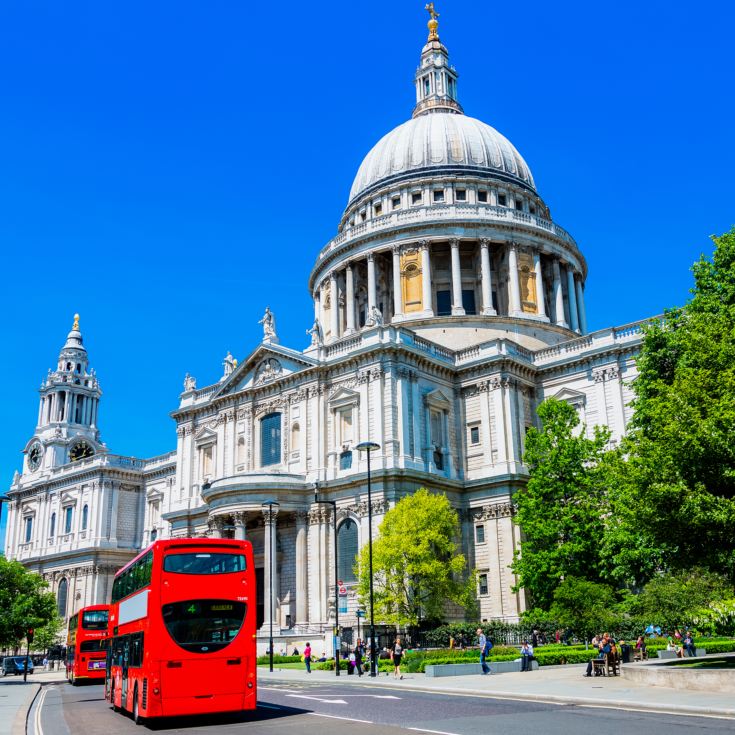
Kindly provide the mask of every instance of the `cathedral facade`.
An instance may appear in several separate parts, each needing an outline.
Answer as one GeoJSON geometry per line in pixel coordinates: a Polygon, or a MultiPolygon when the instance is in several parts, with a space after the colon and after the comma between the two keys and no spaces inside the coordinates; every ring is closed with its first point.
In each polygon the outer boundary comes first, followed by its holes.
{"type": "Polygon", "coordinates": [[[8,493],[9,519],[4,553],[49,578],[65,618],[82,606],[108,601],[114,571],[156,538],[202,536],[245,538],[253,541],[258,581],[258,623],[273,626],[284,641],[331,631],[337,603],[343,628],[358,626],[353,560],[368,536],[368,455],[357,447],[367,441],[378,445],[370,456],[374,533],[387,509],[422,486],[447,496],[460,515],[463,552],[479,574],[477,593],[482,619],[516,621],[526,605],[509,567],[521,533],[513,521],[512,495],[528,480],[522,460],[526,430],[538,422],[536,406],[550,395],[572,403],[588,428],[605,424],[618,442],[629,419],[634,360],[641,343],[641,323],[588,333],[585,309],[586,262],[573,237],[553,221],[525,161],[509,141],[489,125],[465,115],[457,96],[457,78],[432,16],[416,75],[416,104],[411,119],[384,136],[367,155],[357,173],[335,237],[318,252],[308,283],[315,310],[305,351],[280,345],[274,314],[265,310],[262,341],[239,365],[228,353],[220,381],[200,388],[188,374],[175,412],[176,446],[171,453],[147,460],[115,455],[100,441],[98,410],[101,393],[76,319],[56,365],[41,384],[38,424],[8,493]],[[327,505],[314,503],[315,497],[336,502],[339,600],[334,601],[333,519],[327,505]]]}

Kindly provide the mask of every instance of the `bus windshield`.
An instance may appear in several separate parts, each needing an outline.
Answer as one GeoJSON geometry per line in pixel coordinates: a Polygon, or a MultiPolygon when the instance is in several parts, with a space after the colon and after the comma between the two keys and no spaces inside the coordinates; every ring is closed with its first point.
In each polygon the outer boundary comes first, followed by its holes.
{"type": "Polygon", "coordinates": [[[94,610],[90,611],[84,611],[82,618],[82,628],[88,630],[106,630],[108,623],[108,610],[94,610]]]}
{"type": "Polygon", "coordinates": [[[191,553],[169,554],[165,556],[163,564],[163,571],[180,574],[207,575],[240,572],[246,571],[246,559],[243,554],[225,553],[191,553]]]}
{"type": "Polygon", "coordinates": [[[246,612],[246,604],[229,600],[190,600],[163,605],[162,610],[163,620],[168,631],[175,642],[185,650],[198,653],[209,653],[220,650],[228,645],[237,635],[243,623],[246,612]]]}

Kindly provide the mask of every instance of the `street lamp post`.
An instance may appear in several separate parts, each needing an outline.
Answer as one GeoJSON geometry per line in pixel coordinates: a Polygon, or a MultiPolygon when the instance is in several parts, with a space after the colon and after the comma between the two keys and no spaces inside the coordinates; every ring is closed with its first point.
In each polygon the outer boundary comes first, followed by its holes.
{"type": "Polygon", "coordinates": [[[268,603],[269,623],[269,670],[273,673],[273,630],[274,602],[273,578],[274,550],[273,516],[274,510],[277,514],[280,503],[272,500],[262,502],[262,508],[268,511],[269,564],[269,599],[268,603]]]}
{"type": "Polygon", "coordinates": [[[332,506],[333,520],[334,550],[334,566],[335,588],[335,666],[336,677],[340,675],[340,651],[337,642],[339,638],[339,591],[338,568],[338,553],[337,530],[337,504],[335,500],[318,500],[318,484],[315,482],[315,487],[314,504],[327,504],[332,506]]]}
{"type": "Polygon", "coordinates": [[[367,477],[368,499],[368,533],[369,555],[369,592],[370,614],[370,634],[371,638],[370,649],[370,676],[373,677],[377,676],[376,665],[376,650],[374,616],[373,564],[372,539],[372,514],[371,491],[371,453],[380,448],[380,445],[374,442],[366,441],[357,445],[357,450],[367,452],[367,477]]]}

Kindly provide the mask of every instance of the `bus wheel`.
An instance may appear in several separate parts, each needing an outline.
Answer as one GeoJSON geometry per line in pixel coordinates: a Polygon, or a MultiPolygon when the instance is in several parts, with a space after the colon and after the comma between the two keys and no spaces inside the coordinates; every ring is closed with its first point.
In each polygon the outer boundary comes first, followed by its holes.
{"type": "Polygon", "coordinates": [[[137,684],[134,690],[133,705],[132,717],[135,725],[142,725],[143,719],[140,715],[139,710],[138,695],[137,684]]]}

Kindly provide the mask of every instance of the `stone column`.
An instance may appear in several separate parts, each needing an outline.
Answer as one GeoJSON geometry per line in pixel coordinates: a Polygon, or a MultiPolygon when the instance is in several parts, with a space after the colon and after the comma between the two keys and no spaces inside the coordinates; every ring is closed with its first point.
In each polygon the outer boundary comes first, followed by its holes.
{"type": "Polygon", "coordinates": [[[580,330],[582,334],[586,334],[587,332],[586,311],[584,301],[584,293],[581,276],[576,279],[576,291],[580,330]]]}
{"type": "Polygon", "coordinates": [[[432,300],[431,273],[430,250],[430,246],[428,241],[424,240],[419,243],[421,252],[422,274],[422,292],[423,310],[424,316],[430,317],[434,316],[432,300]]]}
{"type": "Polygon", "coordinates": [[[556,325],[566,328],[569,328],[565,318],[564,311],[563,292],[559,261],[556,257],[553,261],[553,278],[554,300],[555,306],[554,310],[555,321],[556,325]]]}
{"type": "Polygon", "coordinates": [[[373,253],[369,253],[367,257],[368,285],[368,318],[372,309],[376,306],[377,300],[377,292],[375,266],[374,255],[373,253]]]}
{"type": "Polygon", "coordinates": [[[533,259],[535,275],[537,308],[537,314],[545,319],[547,318],[545,304],[545,298],[541,263],[540,254],[537,250],[533,255],[533,259]]]}
{"type": "Polygon", "coordinates": [[[276,524],[278,508],[262,508],[265,529],[264,538],[264,619],[263,628],[268,627],[272,619],[275,628],[280,631],[280,625],[277,615],[279,583],[278,578],[276,524]]]}
{"type": "Polygon", "coordinates": [[[355,332],[356,319],[355,314],[354,275],[352,265],[347,265],[345,272],[345,277],[346,293],[345,297],[346,303],[346,325],[345,336],[355,332]]]}
{"type": "Polygon", "coordinates": [[[308,563],[307,540],[307,512],[296,512],[296,519],[296,600],[296,626],[306,626],[308,622],[308,563]]]}
{"type": "Polygon", "coordinates": [[[319,320],[321,323],[320,300],[320,292],[318,288],[314,292],[313,300],[314,298],[314,316],[315,320],[319,320]]]}
{"type": "Polygon", "coordinates": [[[517,248],[516,243],[510,243],[509,248],[508,269],[509,267],[509,289],[510,295],[509,316],[518,316],[522,315],[520,299],[520,288],[518,267],[517,248]]]}
{"type": "Polygon", "coordinates": [[[394,318],[401,318],[403,311],[400,266],[400,245],[395,245],[392,249],[393,284],[394,296],[394,318]]]}
{"type": "Polygon", "coordinates": [[[464,315],[465,311],[463,307],[462,298],[462,292],[461,269],[459,251],[459,239],[453,239],[450,241],[451,255],[451,269],[452,291],[452,306],[451,311],[452,315],[464,315]]]}
{"type": "Polygon", "coordinates": [[[336,340],[339,336],[339,299],[337,279],[337,274],[333,271],[330,275],[330,299],[331,303],[330,314],[330,318],[331,340],[336,340]]]}
{"type": "Polygon", "coordinates": [[[237,540],[246,540],[246,513],[242,512],[234,513],[234,538],[237,540]]]}
{"type": "Polygon", "coordinates": [[[566,268],[567,275],[568,295],[570,317],[571,327],[575,332],[579,332],[579,325],[574,274],[571,264],[568,264],[566,268]]]}
{"type": "Polygon", "coordinates": [[[482,315],[497,315],[493,306],[492,299],[492,280],[489,247],[489,240],[483,238],[480,242],[481,254],[481,271],[482,293],[482,315]]]}

